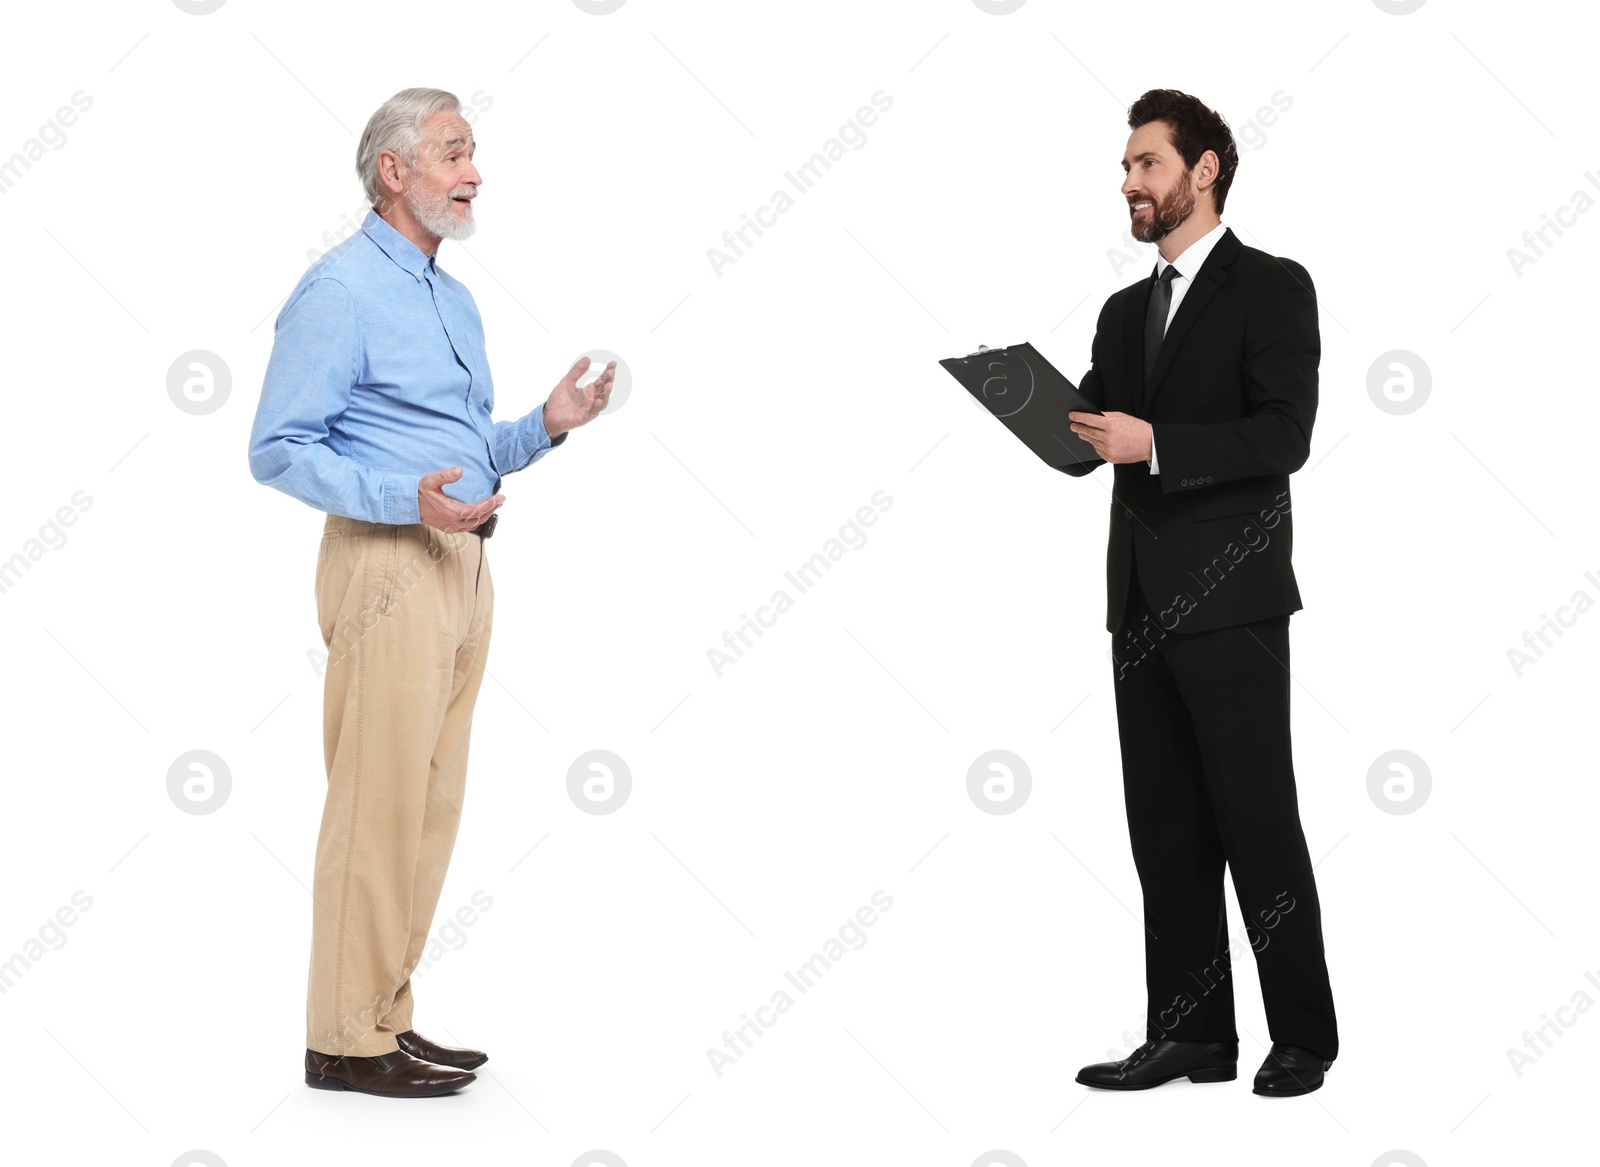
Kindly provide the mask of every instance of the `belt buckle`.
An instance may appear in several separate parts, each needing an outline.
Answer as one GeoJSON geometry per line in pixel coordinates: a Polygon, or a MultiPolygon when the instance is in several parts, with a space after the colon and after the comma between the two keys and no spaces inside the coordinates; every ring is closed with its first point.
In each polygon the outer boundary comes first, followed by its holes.
{"type": "Polygon", "coordinates": [[[498,513],[493,513],[479,527],[474,529],[472,533],[478,535],[484,539],[491,537],[496,527],[498,520],[498,513]]]}

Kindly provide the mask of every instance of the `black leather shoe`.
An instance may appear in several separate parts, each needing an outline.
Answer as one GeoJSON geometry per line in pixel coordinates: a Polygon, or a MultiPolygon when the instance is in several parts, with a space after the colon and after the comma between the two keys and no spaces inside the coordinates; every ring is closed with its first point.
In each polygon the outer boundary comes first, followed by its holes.
{"type": "Polygon", "coordinates": [[[474,1070],[488,1061],[488,1054],[477,1050],[459,1049],[441,1046],[421,1036],[412,1029],[397,1035],[397,1041],[401,1050],[415,1058],[428,1062],[461,1070],[474,1070]]]}
{"type": "Polygon", "coordinates": [[[1137,1090],[1159,1086],[1182,1076],[1196,1083],[1232,1081],[1237,1077],[1238,1042],[1180,1042],[1157,1040],[1148,1041],[1124,1060],[1090,1065],[1080,1070],[1076,1078],[1077,1083],[1104,1089],[1137,1090]]]}
{"type": "Polygon", "coordinates": [[[1253,1094],[1281,1097],[1303,1095],[1323,1086],[1325,1072],[1332,1062],[1305,1048],[1275,1042],[1254,1079],[1253,1094]]]}
{"type": "Polygon", "coordinates": [[[474,1074],[421,1061],[401,1050],[370,1057],[328,1055],[307,1048],[305,1059],[305,1077],[308,1085],[319,1089],[359,1092],[390,1097],[427,1097],[452,1093],[475,1080],[474,1074]]]}

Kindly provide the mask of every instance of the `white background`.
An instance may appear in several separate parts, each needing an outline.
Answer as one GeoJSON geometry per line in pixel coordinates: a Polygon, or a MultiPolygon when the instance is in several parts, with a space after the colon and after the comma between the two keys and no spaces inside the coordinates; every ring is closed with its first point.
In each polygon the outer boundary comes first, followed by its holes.
{"type": "Polygon", "coordinates": [[[1519,678],[1506,653],[1600,574],[1592,523],[1593,362],[1576,339],[1591,321],[1599,214],[1585,213],[1518,275],[1506,252],[1600,177],[1580,8],[1431,3],[1397,16],[1368,3],[1085,6],[1035,0],[1002,17],[962,0],[857,4],[632,3],[601,17],[559,0],[530,5],[232,3],[201,17],[156,0],[30,7],[10,18],[0,158],[20,149],[81,89],[93,104],[7,192],[8,468],[0,559],[23,552],[79,490],[93,502],[0,597],[11,762],[0,955],[20,952],[79,890],[93,901],[2,994],[7,1160],[168,1164],[199,1147],[230,1166],[380,1156],[567,1165],[595,1147],[648,1164],[909,1163],[963,1167],[1000,1148],[1026,1162],[1387,1163],[1397,1148],[1430,1165],[1552,1159],[1590,1098],[1600,1016],[1560,1011],[1581,991],[1600,1001],[1592,858],[1596,615],[1583,615],[1519,678]],[[1317,872],[1343,1049],[1323,1091],[1288,1102],[1249,1093],[1268,1038],[1251,959],[1235,944],[1241,1079],[1118,1096],[1074,1085],[1076,1069],[1137,1044],[1144,1002],[1138,883],[1128,849],[1103,615],[1108,472],[1073,481],[1039,464],[934,363],[938,358],[1028,338],[1076,380],[1103,300],[1151,269],[1155,249],[1128,239],[1120,163],[1133,99],[1168,85],[1195,93],[1252,138],[1222,218],[1247,243],[1306,265],[1321,303],[1321,402],[1309,463],[1293,480],[1302,611],[1291,621],[1300,810],[1317,872]],[[632,372],[632,396],[507,485],[491,558],[499,603],[461,830],[436,926],[482,891],[493,903],[417,981],[417,1029],[494,1055],[467,1092],[417,1103],[307,1090],[301,1071],[312,852],[324,790],[312,577],[322,517],[251,479],[244,452],[278,307],[310,260],[365,210],[352,159],[364,120],[394,91],[440,85],[471,103],[483,184],[478,235],[438,256],[481,305],[502,418],[533,408],[581,351],[614,349],[632,372]],[[880,889],[894,900],[866,937],[720,1078],[706,1055],[880,889]],[[706,653],[881,490],[893,500],[859,544],[719,678],[706,653]],[[894,105],[736,264],[716,274],[706,254],[881,89],[894,105]],[[623,757],[634,789],[614,814],[582,814],[565,791],[568,765],[592,748],[623,757]],[[983,814],[966,793],[967,767],[992,748],[1026,760],[1033,793],[1014,814],[983,814]],[[195,748],[224,759],[233,789],[213,814],[183,814],[167,796],[168,767],[195,748]],[[1413,814],[1386,814],[1368,794],[1368,767],[1395,748],[1426,760],[1433,791],[1413,814]],[[232,393],[203,417],[168,398],[168,366],[198,348],[228,367],[232,393]],[[1405,416],[1373,403],[1368,368],[1397,348],[1431,370],[1432,395],[1405,416]],[[1570,1027],[1519,1077],[1506,1052],[1558,1014],[1570,1027]],[[1271,126],[1247,126],[1279,91],[1291,102],[1271,126]]]}

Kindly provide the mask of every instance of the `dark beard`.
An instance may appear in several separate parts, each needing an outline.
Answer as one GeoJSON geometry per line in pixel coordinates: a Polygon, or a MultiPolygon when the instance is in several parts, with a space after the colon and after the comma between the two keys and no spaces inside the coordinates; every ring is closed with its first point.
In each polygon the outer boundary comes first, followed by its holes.
{"type": "Polygon", "coordinates": [[[1132,228],[1131,233],[1136,240],[1147,243],[1156,243],[1177,229],[1196,209],[1197,201],[1187,190],[1189,175],[1187,170],[1171,194],[1156,202],[1149,221],[1143,228],[1132,228]]]}

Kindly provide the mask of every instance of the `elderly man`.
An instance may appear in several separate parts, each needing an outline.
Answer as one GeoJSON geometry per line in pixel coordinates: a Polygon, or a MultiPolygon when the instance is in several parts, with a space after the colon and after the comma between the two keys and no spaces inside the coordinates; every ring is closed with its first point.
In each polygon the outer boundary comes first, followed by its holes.
{"type": "Polygon", "coordinates": [[[396,1096],[447,1094],[471,1082],[487,1054],[439,1046],[414,1032],[410,976],[422,955],[457,833],[474,708],[492,628],[493,585],[484,545],[498,523],[502,476],[531,465],[606,408],[616,366],[580,387],[590,361],[581,358],[542,404],[515,421],[492,421],[494,395],[479,312],[469,291],[434,262],[441,239],[465,240],[475,229],[472,204],[481,186],[472,131],[454,95],[437,89],[406,89],[388,100],[372,116],[359,143],[356,166],[371,206],[359,231],[316,261],[301,277],[281,312],[248,450],[252,475],[327,514],[316,571],[317,618],[329,653],[325,671],[324,742],[328,786],[315,860],[305,1073],[311,1087],[396,1096]]]}

